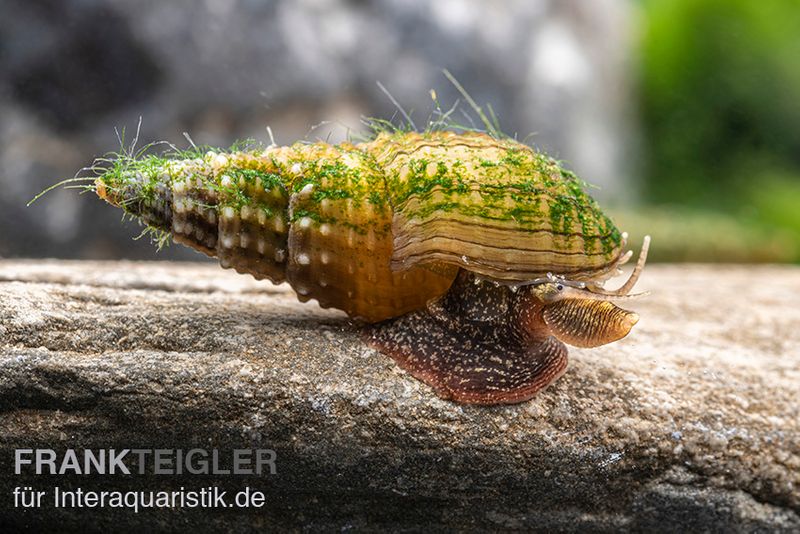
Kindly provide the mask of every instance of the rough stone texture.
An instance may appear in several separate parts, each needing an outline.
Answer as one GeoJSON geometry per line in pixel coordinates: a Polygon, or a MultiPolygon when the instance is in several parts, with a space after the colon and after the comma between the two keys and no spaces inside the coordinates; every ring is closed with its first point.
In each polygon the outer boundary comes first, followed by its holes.
{"type": "Polygon", "coordinates": [[[224,526],[231,529],[422,530],[460,529],[695,531],[798,531],[800,522],[800,271],[797,267],[649,266],[640,284],[654,293],[629,305],[643,317],[628,339],[592,351],[571,348],[571,364],[565,376],[533,401],[510,407],[487,408],[459,406],[433,397],[429,388],[400,371],[389,359],[362,345],[355,325],[339,313],[297,302],[290,291],[205,265],[153,263],[89,263],[0,261],[0,441],[2,449],[0,527],[42,526],[54,520],[67,529],[81,525],[174,528],[224,526]],[[12,450],[23,447],[123,448],[134,446],[233,448],[265,447],[276,449],[278,474],[259,478],[139,475],[127,477],[13,476],[12,450]],[[268,493],[268,506],[258,513],[192,510],[149,510],[136,514],[116,509],[75,510],[46,508],[26,513],[8,506],[10,487],[28,485],[44,488],[55,485],[118,490],[213,485],[237,489],[249,485],[268,493]]]}

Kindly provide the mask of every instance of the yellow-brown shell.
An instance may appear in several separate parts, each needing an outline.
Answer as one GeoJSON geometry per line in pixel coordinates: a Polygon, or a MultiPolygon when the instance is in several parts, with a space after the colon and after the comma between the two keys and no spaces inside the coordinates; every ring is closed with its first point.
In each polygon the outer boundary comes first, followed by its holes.
{"type": "Polygon", "coordinates": [[[324,143],[304,144],[253,151],[210,152],[193,157],[165,158],[123,162],[98,179],[97,193],[145,220],[149,225],[171,232],[175,240],[218,258],[223,266],[277,282],[288,281],[302,300],[317,299],[322,306],[340,308],[352,316],[375,322],[420,308],[449,289],[459,267],[491,279],[522,283],[550,272],[585,281],[601,276],[615,266],[622,249],[620,233],[582,188],[577,179],[551,159],[518,142],[472,133],[435,132],[423,134],[382,134],[369,143],[332,145],[324,143]]]}

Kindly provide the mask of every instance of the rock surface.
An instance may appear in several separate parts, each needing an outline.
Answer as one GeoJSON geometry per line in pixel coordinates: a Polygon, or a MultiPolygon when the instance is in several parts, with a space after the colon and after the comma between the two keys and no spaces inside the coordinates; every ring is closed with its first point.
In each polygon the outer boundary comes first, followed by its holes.
{"type": "Polygon", "coordinates": [[[571,348],[568,373],[537,398],[521,405],[491,408],[460,406],[433,397],[430,389],[399,370],[391,360],[362,345],[356,326],[340,313],[297,302],[292,292],[206,265],[191,264],[0,261],[0,527],[81,526],[175,529],[216,526],[230,529],[391,530],[614,530],[797,531],[800,525],[800,269],[793,267],[649,266],[639,286],[654,293],[628,305],[643,317],[630,336],[618,343],[592,350],[571,348]],[[13,475],[14,448],[128,448],[136,446],[179,449],[273,448],[277,453],[277,474],[258,477],[133,475],[127,477],[13,475]],[[267,494],[267,505],[260,510],[154,509],[135,513],[119,508],[26,510],[12,507],[11,489],[25,485],[45,489],[55,486],[116,490],[216,486],[238,490],[248,485],[267,494]]]}

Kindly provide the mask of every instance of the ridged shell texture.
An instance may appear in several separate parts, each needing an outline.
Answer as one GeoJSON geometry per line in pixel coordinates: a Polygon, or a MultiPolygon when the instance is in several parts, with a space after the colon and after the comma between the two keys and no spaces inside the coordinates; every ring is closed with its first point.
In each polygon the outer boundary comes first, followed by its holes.
{"type": "Polygon", "coordinates": [[[578,180],[551,159],[518,142],[477,133],[382,134],[369,143],[355,144],[302,143],[256,151],[209,152],[197,157],[150,159],[147,164],[132,162],[98,178],[97,194],[144,220],[149,225],[171,233],[175,240],[218,258],[222,266],[277,282],[288,281],[302,300],[317,299],[322,306],[340,308],[352,316],[375,322],[417,309],[449,289],[459,266],[487,278],[513,283],[533,279],[551,272],[584,281],[601,275],[614,266],[622,248],[620,232],[583,190],[578,180]]]}

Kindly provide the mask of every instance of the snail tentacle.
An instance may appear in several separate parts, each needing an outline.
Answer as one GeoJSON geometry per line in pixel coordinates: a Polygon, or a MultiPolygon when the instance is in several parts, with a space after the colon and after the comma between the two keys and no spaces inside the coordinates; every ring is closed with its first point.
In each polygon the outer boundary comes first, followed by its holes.
{"type": "Polygon", "coordinates": [[[632,258],[633,254],[633,250],[628,250],[620,259],[616,265],[617,267],[621,266],[625,264],[632,258]]]}
{"type": "MultiPolygon", "coordinates": [[[[635,267],[627,281],[618,289],[609,291],[602,288],[602,286],[594,285],[587,288],[590,291],[599,295],[604,295],[612,297],[620,297],[627,296],[633,288],[637,282],[645,265],[651,239],[649,235],[644,237],[642,247],[635,267]]],[[[647,293],[632,295],[630,296],[639,296],[647,293]]]]}
{"type": "MultiPolygon", "coordinates": [[[[540,277],[524,282],[501,282],[501,284],[517,288],[527,286],[541,286],[547,284],[560,284],[566,287],[584,291],[563,294],[558,298],[581,298],[589,300],[611,300],[637,298],[649,294],[649,292],[629,294],[637,282],[645,265],[651,239],[649,235],[644,238],[641,251],[635,267],[627,281],[619,288],[615,290],[604,290],[604,285],[610,275],[622,273],[619,266],[628,262],[634,253],[631,249],[621,255],[605,277],[588,282],[580,280],[572,280],[563,275],[558,275],[548,272],[545,277],[540,277]]],[[[627,240],[627,233],[623,233],[623,247],[627,240]]]]}

